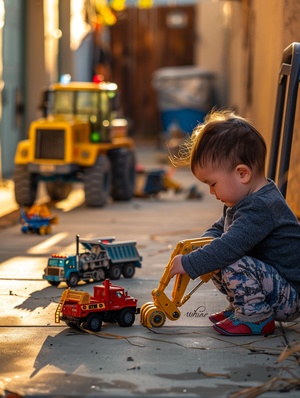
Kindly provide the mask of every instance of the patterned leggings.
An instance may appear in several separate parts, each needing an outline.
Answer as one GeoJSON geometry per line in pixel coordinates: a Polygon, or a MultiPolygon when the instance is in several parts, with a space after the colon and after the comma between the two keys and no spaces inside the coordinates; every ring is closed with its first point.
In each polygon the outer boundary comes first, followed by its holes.
{"type": "Polygon", "coordinates": [[[229,302],[229,307],[235,311],[236,318],[242,321],[248,321],[251,316],[251,322],[258,322],[267,318],[273,316],[275,320],[285,322],[294,320],[300,316],[300,297],[292,286],[283,278],[279,274],[276,269],[254,258],[245,256],[236,262],[222,269],[213,276],[212,280],[218,290],[226,295],[229,302]]]}

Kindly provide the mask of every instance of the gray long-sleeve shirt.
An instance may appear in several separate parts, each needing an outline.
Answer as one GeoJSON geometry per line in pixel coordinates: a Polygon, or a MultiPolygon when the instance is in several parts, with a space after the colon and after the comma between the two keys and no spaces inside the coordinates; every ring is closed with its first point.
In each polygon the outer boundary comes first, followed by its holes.
{"type": "Polygon", "coordinates": [[[182,257],[183,268],[192,279],[209,272],[215,271],[231,264],[246,255],[250,256],[274,267],[296,290],[300,295],[300,224],[273,181],[269,180],[268,184],[257,191],[244,198],[233,207],[229,208],[224,207],[224,212],[220,219],[211,226],[202,236],[215,238],[211,243],[182,257]]]}

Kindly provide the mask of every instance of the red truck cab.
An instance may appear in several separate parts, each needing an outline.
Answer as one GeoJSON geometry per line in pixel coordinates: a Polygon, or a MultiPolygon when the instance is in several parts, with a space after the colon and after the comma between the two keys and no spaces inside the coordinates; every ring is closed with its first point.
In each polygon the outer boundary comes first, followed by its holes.
{"type": "Polygon", "coordinates": [[[101,328],[102,322],[113,323],[117,322],[119,326],[126,327],[132,326],[135,320],[135,314],[139,313],[137,306],[137,299],[131,296],[121,287],[112,284],[108,278],[100,285],[94,286],[94,295],[92,296],[86,292],[67,289],[62,295],[55,313],[55,322],[58,323],[63,319],[69,327],[81,327],[97,333],[101,328]]]}

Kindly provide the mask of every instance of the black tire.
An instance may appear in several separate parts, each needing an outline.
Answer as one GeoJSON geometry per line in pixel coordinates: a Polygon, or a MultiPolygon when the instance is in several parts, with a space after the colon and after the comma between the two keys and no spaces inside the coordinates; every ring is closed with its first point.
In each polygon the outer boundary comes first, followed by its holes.
{"type": "Polygon", "coordinates": [[[53,182],[46,182],[46,189],[48,194],[52,200],[63,200],[67,198],[70,193],[72,189],[72,185],[73,184],[60,181],[57,181],[53,182]]]}
{"type": "Polygon", "coordinates": [[[101,330],[102,324],[102,316],[99,314],[89,314],[87,318],[86,322],[83,323],[83,328],[89,330],[93,332],[98,332],[101,330]]]}
{"type": "Polygon", "coordinates": [[[71,328],[74,329],[79,329],[79,324],[74,322],[66,321],[66,325],[71,328]]]}
{"type": "Polygon", "coordinates": [[[85,169],[83,178],[85,195],[85,199],[87,206],[94,207],[101,207],[105,205],[110,194],[111,188],[111,167],[110,162],[107,156],[99,156],[94,166],[85,169]]]}
{"type": "Polygon", "coordinates": [[[125,264],[123,267],[122,273],[125,278],[132,278],[135,273],[135,266],[131,263],[127,263],[129,264],[125,264]]]}
{"type": "Polygon", "coordinates": [[[120,149],[116,149],[109,152],[109,157],[111,162],[112,174],[112,180],[111,197],[116,201],[127,201],[131,199],[134,195],[136,174],[135,165],[135,156],[133,151],[126,148],[122,148],[120,149]]]}
{"type": "Polygon", "coordinates": [[[120,265],[116,264],[115,265],[111,265],[109,270],[108,273],[109,279],[113,280],[117,280],[121,277],[122,271],[122,269],[120,265]]]}
{"type": "Polygon", "coordinates": [[[69,278],[68,280],[67,278],[67,283],[68,287],[73,287],[77,286],[79,279],[79,278],[78,274],[74,273],[71,273],[70,277],[69,278]]]}
{"type": "Polygon", "coordinates": [[[94,270],[93,277],[94,281],[97,282],[101,281],[105,279],[105,272],[104,270],[100,268],[101,269],[99,269],[95,271],[94,270]]]}
{"type": "Polygon", "coordinates": [[[52,286],[58,287],[57,286],[61,283],[59,281],[48,281],[48,283],[52,286]]]}
{"type": "Polygon", "coordinates": [[[21,206],[31,206],[34,202],[36,197],[38,185],[38,179],[36,175],[29,173],[26,165],[16,165],[14,172],[14,177],[13,175],[14,182],[15,198],[17,203],[21,206]]]}
{"type": "Polygon", "coordinates": [[[163,312],[159,310],[156,310],[152,312],[149,317],[149,321],[152,326],[152,327],[156,327],[158,328],[163,326],[166,320],[166,317],[164,313],[163,312]]]}
{"type": "Polygon", "coordinates": [[[131,327],[135,320],[135,310],[131,308],[124,308],[124,309],[120,311],[118,316],[117,323],[122,327],[131,327]]]}

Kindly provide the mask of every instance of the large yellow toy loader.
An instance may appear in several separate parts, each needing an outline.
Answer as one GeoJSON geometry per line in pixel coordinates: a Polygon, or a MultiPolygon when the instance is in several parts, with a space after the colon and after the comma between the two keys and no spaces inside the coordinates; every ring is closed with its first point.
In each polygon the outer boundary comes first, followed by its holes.
{"type": "Polygon", "coordinates": [[[117,89],[116,84],[104,82],[97,83],[87,82],[70,82],[65,84],[61,83],[52,84],[44,93],[43,104],[43,117],[32,122],[29,130],[28,139],[19,142],[15,156],[15,165],[14,180],[16,201],[21,206],[31,206],[35,201],[39,182],[45,182],[47,192],[52,200],[63,200],[68,196],[74,183],[82,182],[84,186],[85,199],[87,206],[102,206],[106,204],[107,199],[110,195],[113,200],[124,201],[130,200],[134,196],[135,180],[135,157],[133,140],[127,136],[127,120],[115,118],[114,99],[117,89]]]}

